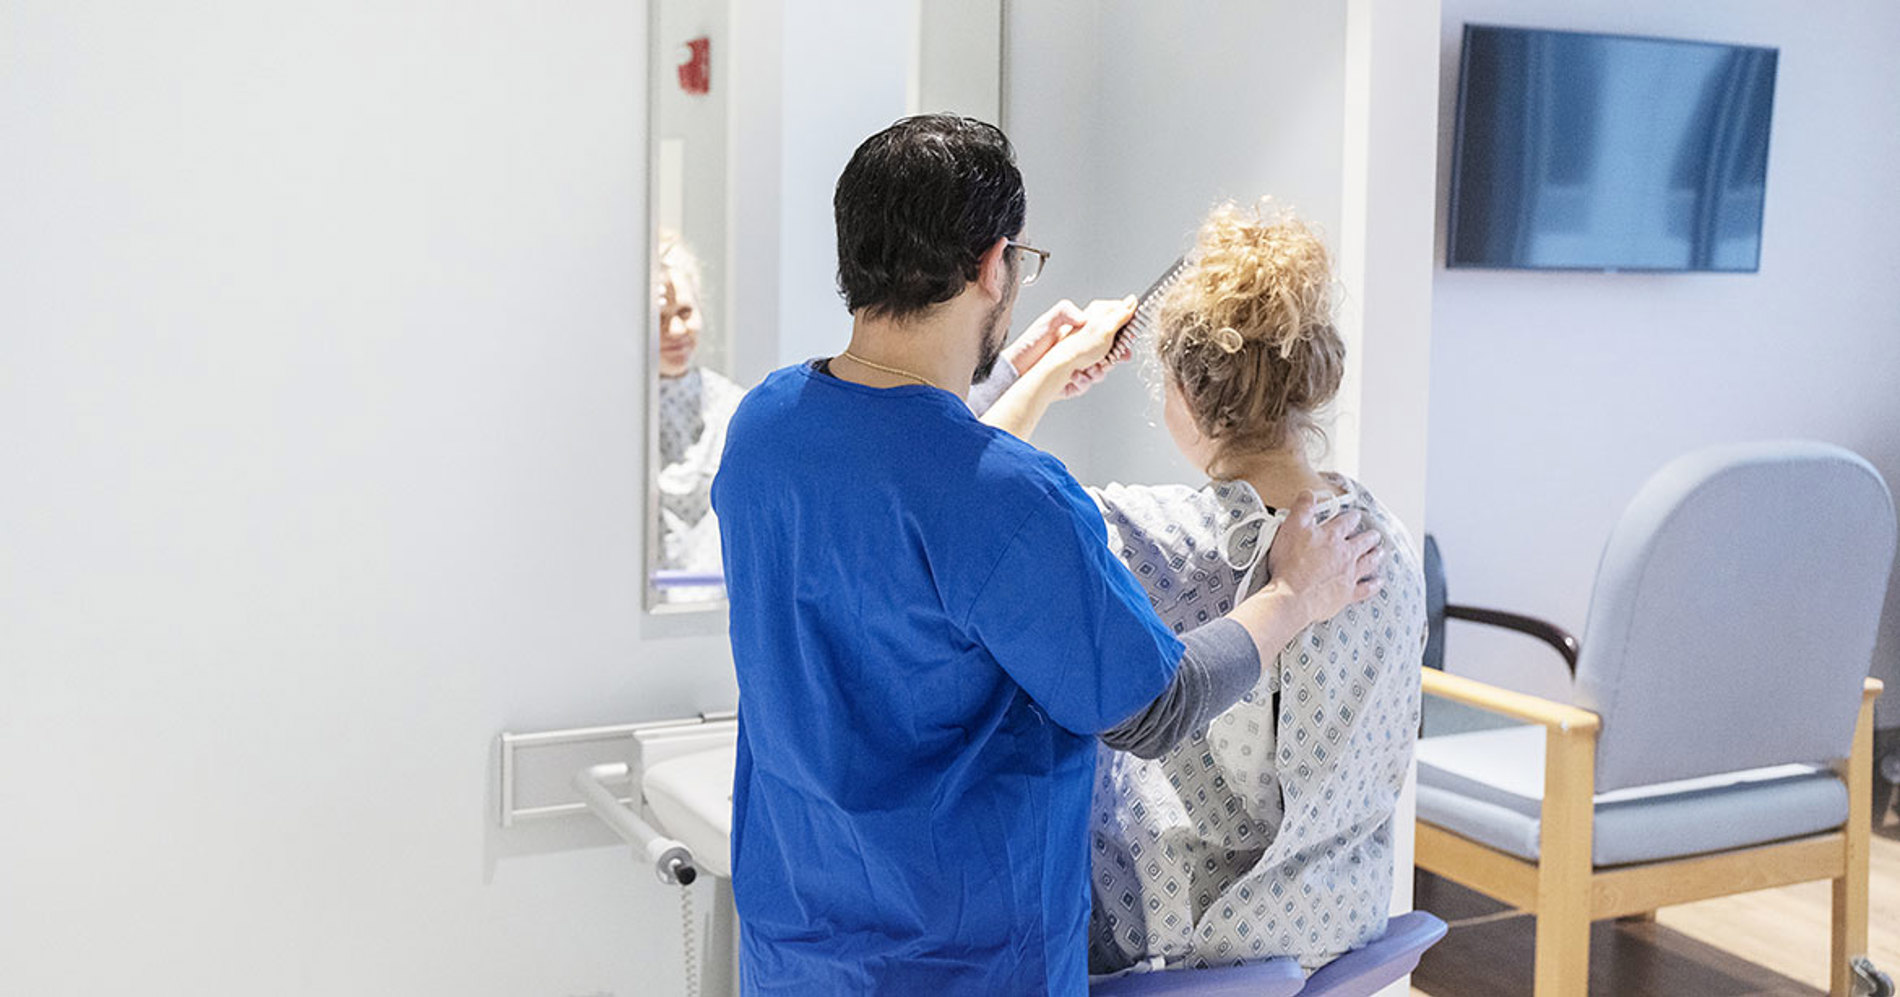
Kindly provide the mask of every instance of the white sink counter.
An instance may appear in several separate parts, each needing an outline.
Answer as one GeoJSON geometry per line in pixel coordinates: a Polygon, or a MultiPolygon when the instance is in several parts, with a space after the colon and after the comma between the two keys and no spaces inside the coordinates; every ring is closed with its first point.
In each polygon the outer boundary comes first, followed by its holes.
{"type": "Polygon", "coordinates": [[[661,832],[683,842],[693,853],[696,864],[707,874],[729,879],[731,875],[729,849],[733,781],[736,750],[730,743],[718,747],[697,751],[647,767],[642,782],[642,792],[661,832]]]}

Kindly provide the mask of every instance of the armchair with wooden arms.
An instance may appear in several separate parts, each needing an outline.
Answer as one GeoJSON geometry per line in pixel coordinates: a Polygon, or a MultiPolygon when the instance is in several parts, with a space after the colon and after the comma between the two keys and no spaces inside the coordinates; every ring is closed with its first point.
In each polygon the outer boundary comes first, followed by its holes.
{"type": "Polygon", "coordinates": [[[1893,991],[1866,960],[1872,711],[1881,683],[1866,678],[1896,536],[1894,508],[1885,484],[1864,460],[1835,446],[1797,442],[1712,448],[1673,461],[1647,483],[1618,522],[1603,554],[1574,671],[1574,705],[1526,695],[1427,668],[1424,694],[1508,717],[1519,725],[1423,738],[1419,745],[1417,865],[1536,915],[1535,993],[1540,997],[1586,995],[1590,921],[1653,912],[1658,907],[1817,879],[1833,880],[1831,995],[1893,991]]]}

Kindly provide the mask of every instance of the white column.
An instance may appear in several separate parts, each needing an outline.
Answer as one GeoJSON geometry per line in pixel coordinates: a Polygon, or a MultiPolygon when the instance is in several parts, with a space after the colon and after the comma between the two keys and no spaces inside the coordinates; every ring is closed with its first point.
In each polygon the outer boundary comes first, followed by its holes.
{"type": "MultiPolygon", "coordinates": [[[[1334,434],[1337,461],[1343,471],[1368,482],[1422,545],[1424,532],[1431,307],[1434,265],[1440,17],[1440,0],[1348,0],[1342,210],[1338,268],[1346,289],[1341,318],[1348,359],[1334,434]]],[[[1416,772],[1402,795],[1396,821],[1395,911],[1411,909],[1416,772]]],[[[1410,986],[1402,980],[1384,993],[1403,996],[1410,986]]]]}

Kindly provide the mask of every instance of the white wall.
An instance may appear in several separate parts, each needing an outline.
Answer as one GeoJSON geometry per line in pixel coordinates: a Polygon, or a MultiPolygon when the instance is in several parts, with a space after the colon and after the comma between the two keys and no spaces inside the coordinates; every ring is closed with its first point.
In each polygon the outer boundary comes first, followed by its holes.
{"type": "Polygon", "coordinates": [[[801,0],[784,16],[783,135],[779,355],[781,366],[839,352],[849,341],[851,321],[836,284],[837,255],[832,197],[836,182],[855,149],[866,138],[905,115],[913,49],[911,10],[903,3],[877,3],[866,0],[801,0]]]}
{"type": "Polygon", "coordinates": [[[1433,262],[1433,151],[1435,144],[1438,0],[1350,0],[1347,21],[1343,202],[1337,265],[1345,291],[1340,325],[1346,339],[1347,362],[1333,435],[1339,467],[1374,489],[1382,502],[1417,534],[1425,521],[1433,262]]]}
{"type": "MultiPolygon", "coordinates": [[[[1341,215],[1345,5],[1215,0],[1159,5],[1129,0],[1085,2],[1011,4],[1009,121],[1030,196],[1028,231],[1037,245],[1054,253],[1043,280],[1025,292],[1017,308],[1019,324],[1064,296],[1080,301],[1138,293],[1192,243],[1197,224],[1218,201],[1272,194],[1321,228],[1336,247],[1341,215]]],[[[1145,379],[1122,372],[1076,402],[1054,407],[1037,441],[1065,460],[1084,482],[1190,481],[1196,474],[1168,441],[1145,379]]]]}
{"type": "MultiPolygon", "coordinates": [[[[1666,4],[1622,0],[1444,0],[1440,206],[1442,216],[1460,31],[1465,21],[1681,37],[1779,47],[1760,273],[1667,275],[1440,270],[1435,281],[1431,400],[1430,524],[1443,546],[1454,600],[1517,609],[1581,629],[1600,549],[1624,505],[1650,473],[1681,452],[1716,442],[1796,436],[1828,439],[1864,454],[1900,488],[1900,202],[1893,183],[1900,170],[1900,7],[1878,0],[1807,6],[1760,0],[1711,0],[1666,4]]],[[[1463,626],[1449,634],[1453,668],[1547,695],[1566,692],[1561,663],[1534,645],[1463,626]]],[[[1882,662],[1891,682],[1900,661],[1900,584],[1890,592],[1882,662]]],[[[1882,702],[1881,724],[1900,725],[1900,696],[1882,702]]]]}
{"type": "Polygon", "coordinates": [[[0,800],[0,992],[11,994],[663,994],[679,992],[676,899],[587,825],[502,832],[492,822],[493,739],[499,732],[682,715],[734,702],[719,621],[642,621],[640,607],[644,290],[644,5],[613,0],[432,4],[359,1],[142,4],[25,0],[0,6],[0,433],[0,800]]]}
{"type": "Polygon", "coordinates": [[[1003,0],[911,0],[915,48],[906,103],[906,113],[953,112],[1000,124],[1002,97],[1003,0]]]}
{"type": "Polygon", "coordinates": [[[784,162],[783,77],[784,73],[783,0],[747,0],[744,16],[731,21],[732,48],[729,78],[733,85],[728,142],[731,153],[727,216],[730,226],[730,278],[731,338],[736,348],[731,373],[737,383],[751,386],[780,365],[778,343],[782,193],[784,162]]]}
{"type": "MultiPolygon", "coordinates": [[[[1004,127],[1014,145],[1028,196],[1024,241],[1053,253],[1037,283],[1021,290],[1013,315],[1016,329],[1064,297],[1086,303],[1091,297],[1132,293],[1104,283],[1095,251],[1101,218],[1114,212],[1102,202],[1094,166],[1105,138],[1099,97],[1101,10],[1095,0],[1040,0],[1006,4],[1005,58],[1008,84],[1004,97],[1004,127]]],[[[1054,406],[1036,433],[1035,444],[1061,458],[1082,481],[1101,481],[1089,457],[1095,438],[1089,417],[1107,410],[1093,392],[1082,399],[1054,406]]]]}

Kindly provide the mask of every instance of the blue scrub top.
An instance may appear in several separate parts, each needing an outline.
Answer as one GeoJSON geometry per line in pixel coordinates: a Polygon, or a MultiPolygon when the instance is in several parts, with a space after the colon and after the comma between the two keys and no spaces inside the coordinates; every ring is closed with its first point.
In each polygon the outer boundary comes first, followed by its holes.
{"type": "Polygon", "coordinates": [[[1127,719],[1166,688],[1184,648],[1152,611],[1134,576],[1108,550],[1101,514],[1057,459],[977,420],[957,396],[925,385],[878,389],[840,380],[807,364],[775,372],[749,394],[734,415],[712,498],[721,531],[740,704],[731,848],[741,935],[741,989],[744,994],[1084,994],[1089,900],[1087,830],[1096,733],[1127,719]]]}

